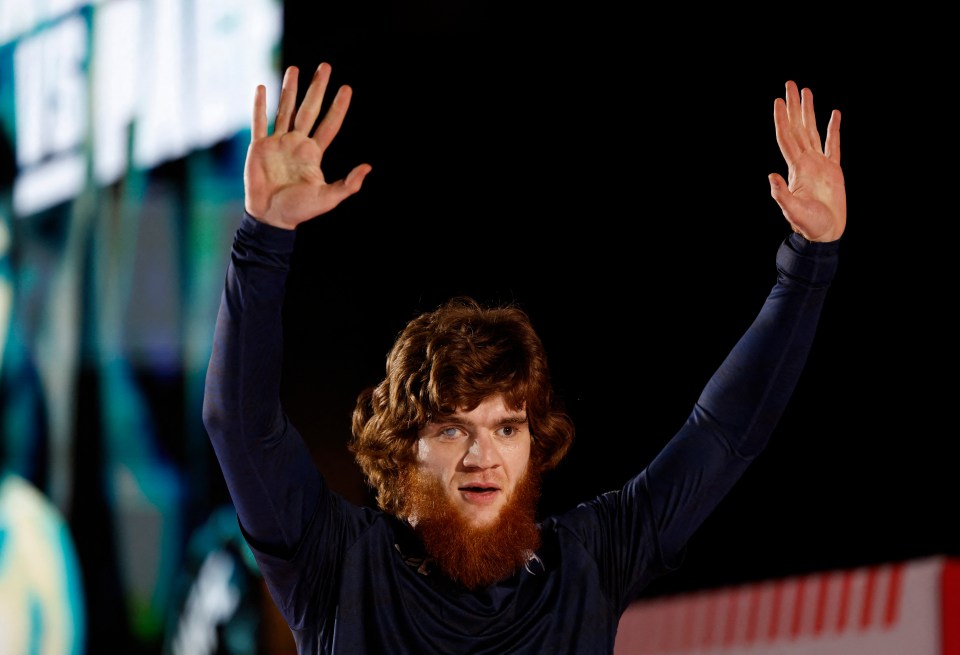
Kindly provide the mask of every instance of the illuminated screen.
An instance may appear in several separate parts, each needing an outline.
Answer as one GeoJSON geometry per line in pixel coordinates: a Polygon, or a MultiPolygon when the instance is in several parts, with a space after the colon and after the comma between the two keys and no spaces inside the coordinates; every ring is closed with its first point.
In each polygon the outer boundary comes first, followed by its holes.
{"type": "MultiPolygon", "coordinates": [[[[79,561],[90,623],[90,644],[96,644],[100,622],[122,627],[141,645],[160,642],[188,538],[225,499],[210,491],[217,481],[200,419],[203,382],[229,245],[242,211],[242,173],[254,88],[263,83],[274,102],[278,94],[282,13],[279,0],[103,0],[99,2],[0,0],[0,438],[0,465],[34,485],[69,522],[79,561]],[[124,617],[99,617],[119,607],[124,617]]],[[[0,615],[22,605],[8,599],[0,577],[0,615]]]]}

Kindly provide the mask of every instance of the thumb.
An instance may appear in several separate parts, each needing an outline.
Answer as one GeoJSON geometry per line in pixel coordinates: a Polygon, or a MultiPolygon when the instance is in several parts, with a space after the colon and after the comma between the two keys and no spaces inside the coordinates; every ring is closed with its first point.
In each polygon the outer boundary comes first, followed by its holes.
{"type": "Polygon", "coordinates": [[[793,202],[793,197],[784,178],[779,173],[773,173],[768,176],[771,197],[775,200],[780,207],[785,217],[788,217],[788,208],[793,202]]]}
{"type": "Polygon", "coordinates": [[[343,182],[346,192],[351,195],[359,191],[365,178],[372,168],[369,164],[362,164],[353,168],[346,177],[343,182]]]}
{"type": "Polygon", "coordinates": [[[316,198],[317,202],[314,208],[317,215],[330,211],[344,200],[359,191],[365,178],[372,168],[369,164],[362,164],[353,168],[346,177],[316,189],[316,198]]]}

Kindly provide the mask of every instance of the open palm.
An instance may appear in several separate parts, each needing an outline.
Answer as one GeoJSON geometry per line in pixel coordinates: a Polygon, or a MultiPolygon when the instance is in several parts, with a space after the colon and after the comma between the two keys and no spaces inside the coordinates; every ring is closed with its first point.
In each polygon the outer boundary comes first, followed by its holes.
{"type": "Polygon", "coordinates": [[[341,86],[324,117],[314,129],[329,80],[331,70],[329,64],[323,63],[316,70],[299,110],[296,106],[298,68],[290,66],[285,72],[273,134],[269,136],[266,112],[265,89],[262,85],[257,88],[252,125],[252,140],[248,150],[244,173],[246,211],[256,219],[275,226],[290,229],[335,207],[345,198],[359,191],[364,178],[372,168],[367,164],[358,165],[343,179],[332,182],[326,180],[321,168],[324,153],[340,130],[353,93],[349,86],[341,86]]]}
{"type": "Polygon", "coordinates": [[[833,241],[839,239],[845,230],[846,220],[846,202],[844,178],[840,163],[840,111],[832,110],[825,143],[821,146],[819,133],[816,126],[812,91],[804,88],[801,93],[793,81],[787,81],[786,86],[786,98],[777,98],[773,107],[777,141],[788,167],[788,178],[786,182],[776,173],[770,175],[771,195],[779,205],[785,217],[794,229],[810,241],[833,241]]]}

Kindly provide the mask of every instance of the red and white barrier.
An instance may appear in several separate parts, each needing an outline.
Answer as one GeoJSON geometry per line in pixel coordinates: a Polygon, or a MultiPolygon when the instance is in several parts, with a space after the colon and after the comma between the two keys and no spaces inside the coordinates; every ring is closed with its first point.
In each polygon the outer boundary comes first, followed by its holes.
{"type": "Polygon", "coordinates": [[[636,602],[622,615],[614,655],[678,655],[715,653],[729,655],[960,655],[960,559],[939,556],[912,561],[828,572],[636,602]]]}

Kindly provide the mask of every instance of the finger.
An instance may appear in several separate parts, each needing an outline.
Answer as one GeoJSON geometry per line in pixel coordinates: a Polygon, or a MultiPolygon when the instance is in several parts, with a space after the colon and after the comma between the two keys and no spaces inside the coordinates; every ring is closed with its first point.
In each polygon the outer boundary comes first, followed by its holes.
{"type": "Polygon", "coordinates": [[[785,87],[785,102],[787,110],[788,124],[787,130],[793,141],[793,157],[797,157],[810,147],[809,136],[805,131],[804,120],[804,105],[799,87],[793,80],[787,80],[785,87]]]}
{"type": "Polygon", "coordinates": [[[786,107],[787,119],[791,126],[797,126],[802,124],[802,113],[800,97],[796,83],[792,80],[788,80],[785,85],[785,93],[784,100],[786,107]]]}
{"type": "Polygon", "coordinates": [[[367,164],[362,164],[354,167],[346,177],[330,184],[324,189],[322,203],[328,210],[339,205],[342,201],[360,190],[363,180],[372,168],[367,164]]]}
{"type": "Polygon", "coordinates": [[[258,85],[256,89],[253,110],[251,125],[252,136],[254,140],[260,139],[267,136],[268,123],[266,112],[266,90],[264,85],[258,85]]]}
{"type": "Polygon", "coordinates": [[[821,152],[822,143],[820,139],[819,132],[817,128],[813,97],[812,91],[808,88],[804,88],[801,93],[802,98],[801,103],[801,113],[803,125],[805,129],[803,133],[807,140],[806,146],[821,152]]]}
{"type": "Polygon", "coordinates": [[[788,116],[788,106],[786,102],[783,98],[776,98],[774,102],[774,117],[776,140],[783,156],[788,165],[795,161],[802,153],[802,149],[798,144],[788,116]]]}
{"type": "Polygon", "coordinates": [[[352,95],[352,87],[343,84],[339,89],[329,109],[317,128],[313,138],[323,151],[327,148],[339,131],[348,109],[352,95]]]}
{"type": "Polygon", "coordinates": [[[771,196],[776,202],[780,208],[783,215],[791,224],[792,209],[795,203],[795,199],[790,191],[786,181],[779,173],[772,173],[768,175],[771,196]]]}
{"type": "Polygon", "coordinates": [[[353,168],[343,181],[343,185],[349,194],[353,194],[359,191],[365,178],[372,168],[369,164],[362,164],[353,168]]]}
{"type": "Polygon", "coordinates": [[[313,77],[294,119],[294,130],[309,134],[319,114],[325,92],[330,78],[331,68],[329,64],[321,63],[314,73],[313,77]]]}
{"type": "Polygon", "coordinates": [[[281,135],[290,131],[295,110],[297,90],[298,67],[294,66],[288,66],[283,77],[274,129],[274,134],[281,135]]]}
{"type": "Polygon", "coordinates": [[[827,134],[824,153],[828,158],[838,164],[840,163],[840,129],[841,115],[840,111],[835,109],[831,114],[827,129],[827,134]]]}

